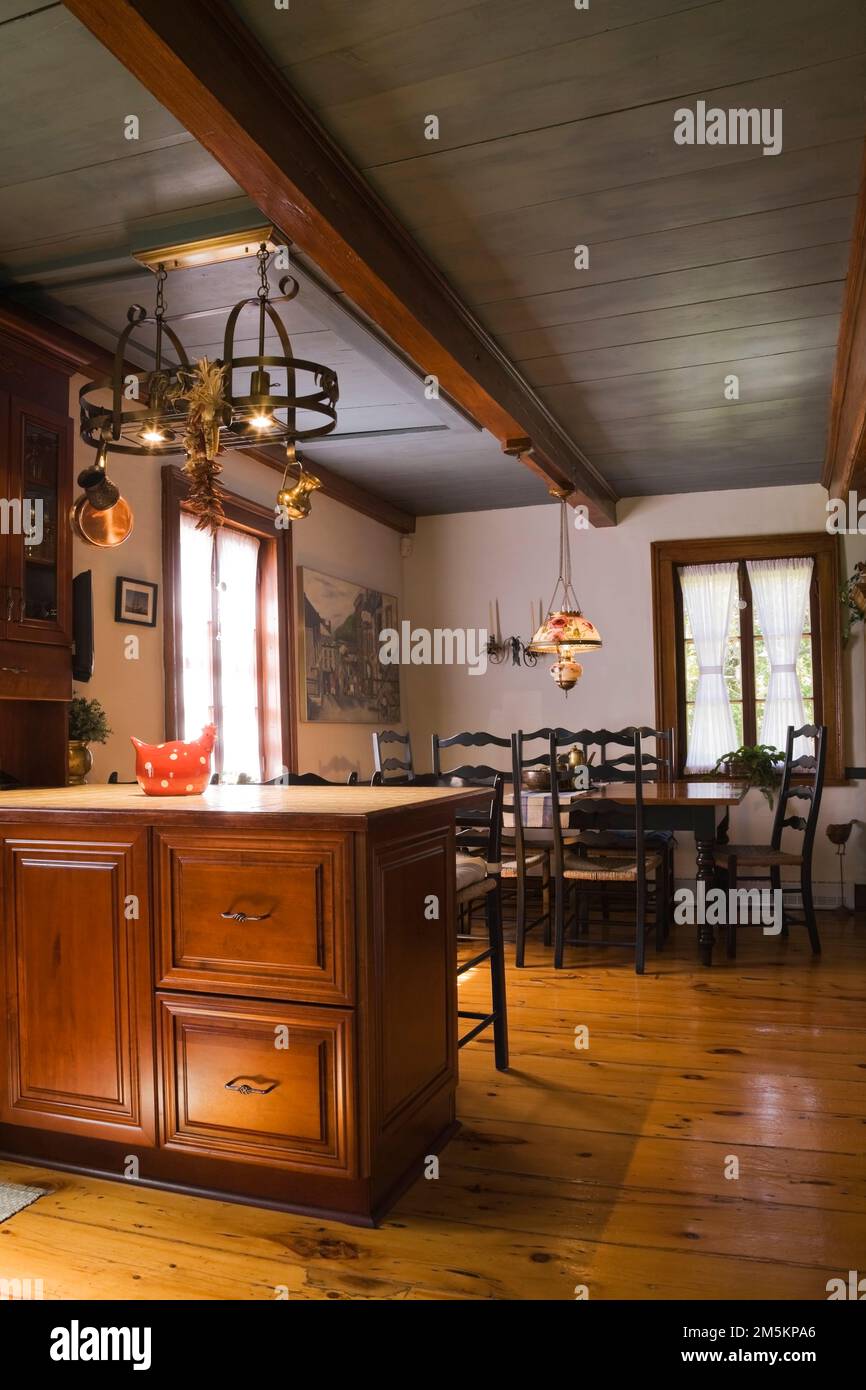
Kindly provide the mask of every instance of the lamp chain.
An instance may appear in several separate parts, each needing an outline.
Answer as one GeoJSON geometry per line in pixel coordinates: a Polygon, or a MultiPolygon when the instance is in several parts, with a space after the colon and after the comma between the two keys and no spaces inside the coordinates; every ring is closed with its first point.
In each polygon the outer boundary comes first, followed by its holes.
{"type": "Polygon", "coordinates": [[[267,300],[269,296],[269,288],[267,276],[267,269],[270,256],[265,243],[261,243],[257,256],[259,263],[259,272],[260,282],[257,294],[260,300],[267,300]]]}
{"type": "Polygon", "coordinates": [[[580,612],[580,606],[573,588],[570,547],[568,531],[568,522],[567,503],[564,496],[560,496],[559,571],[557,581],[548,608],[548,613],[555,612],[558,592],[562,588],[562,609],[580,612]]]}
{"type": "Polygon", "coordinates": [[[163,263],[159,263],[157,270],[157,283],[156,294],[155,315],[156,321],[162,321],[165,313],[165,300],[164,289],[167,273],[163,263]]]}

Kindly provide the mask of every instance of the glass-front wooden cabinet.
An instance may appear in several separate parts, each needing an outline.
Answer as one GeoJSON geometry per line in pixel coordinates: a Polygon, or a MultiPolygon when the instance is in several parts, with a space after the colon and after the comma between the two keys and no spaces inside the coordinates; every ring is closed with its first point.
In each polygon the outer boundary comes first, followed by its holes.
{"type": "Polygon", "coordinates": [[[14,397],[9,401],[9,449],[7,475],[7,534],[1,539],[6,565],[0,564],[0,630],[7,640],[50,645],[67,645],[71,642],[70,535],[72,425],[70,419],[14,397]]]}

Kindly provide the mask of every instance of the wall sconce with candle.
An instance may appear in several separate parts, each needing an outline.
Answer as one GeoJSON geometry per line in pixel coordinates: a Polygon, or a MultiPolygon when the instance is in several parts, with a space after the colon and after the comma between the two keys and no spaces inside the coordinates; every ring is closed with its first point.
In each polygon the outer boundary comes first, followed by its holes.
{"type": "MultiPolygon", "coordinates": [[[[538,657],[519,636],[502,638],[498,599],[489,606],[489,633],[486,651],[489,659],[495,664],[502,664],[511,656],[511,665],[533,667],[537,665],[538,657]]],[[[531,631],[535,630],[535,617],[534,608],[531,603],[531,631]]]]}

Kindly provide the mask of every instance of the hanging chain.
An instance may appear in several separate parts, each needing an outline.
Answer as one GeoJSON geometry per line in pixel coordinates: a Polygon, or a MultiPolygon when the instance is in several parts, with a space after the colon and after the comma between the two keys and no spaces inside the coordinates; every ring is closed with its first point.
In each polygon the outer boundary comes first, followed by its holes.
{"type": "Polygon", "coordinates": [[[257,256],[259,263],[259,270],[260,284],[257,293],[259,300],[263,301],[268,299],[269,295],[269,288],[267,276],[267,271],[270,254],[265,243],[261,243],[257,256]]]}
{"type": "Polygon", "coordinates": [[[155,317],[159,323],[163,320],[166,306],[165,301],[164,288],[167,277],[167,273],[163,263],[159,263],[157,270],[157,285],[156,294],[155,317]]]}

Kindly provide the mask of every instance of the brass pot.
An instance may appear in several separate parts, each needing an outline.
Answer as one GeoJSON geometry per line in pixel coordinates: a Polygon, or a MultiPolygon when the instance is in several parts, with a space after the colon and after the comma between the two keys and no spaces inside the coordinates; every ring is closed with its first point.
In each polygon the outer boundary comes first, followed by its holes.
{"type": "Polygon", "coordinates": [[[80,740],[68,740],[68,785],[82,785],[86,783],[87,774],[92,770],[93,762],[93,756],[87,742],[80,740]]]}
{"type": "MultiPolygon", "coordinates": [[[[549,769],[544,767],[525,769],[522,774],[522,785],[524,789],[535,791],[549,791],[551,786],[549,769]]],[[[557,767],[557,784],[560,790],[570,790],[572,786],[572,772],[566,765],[566,768],[557,767]]]]}

